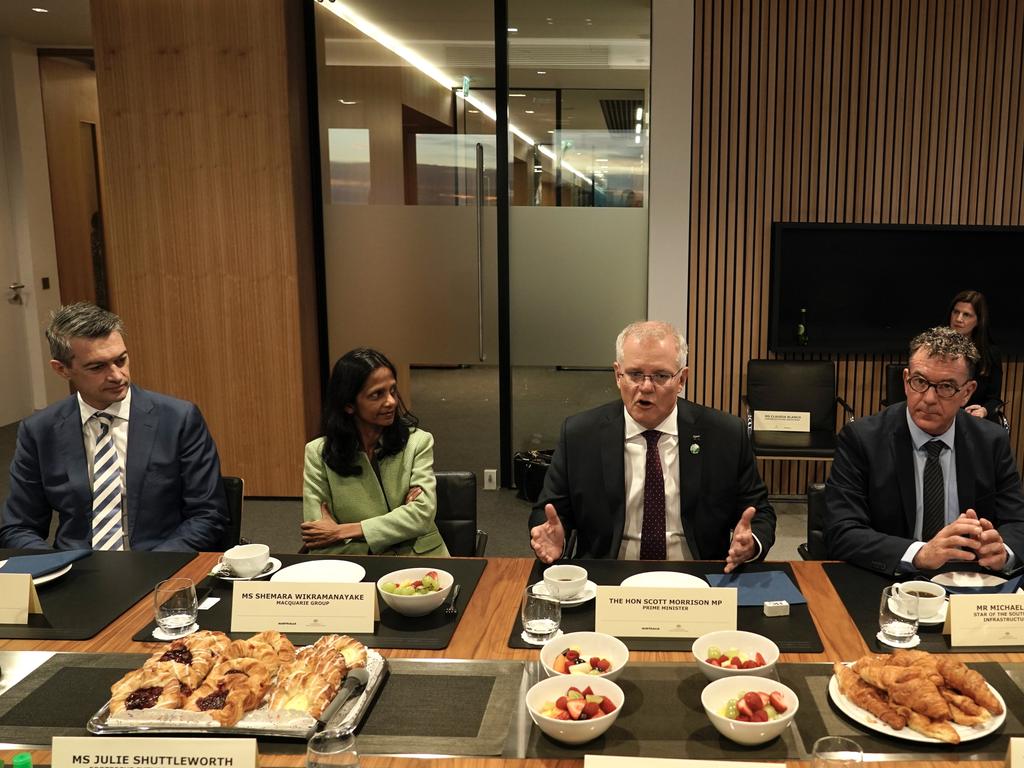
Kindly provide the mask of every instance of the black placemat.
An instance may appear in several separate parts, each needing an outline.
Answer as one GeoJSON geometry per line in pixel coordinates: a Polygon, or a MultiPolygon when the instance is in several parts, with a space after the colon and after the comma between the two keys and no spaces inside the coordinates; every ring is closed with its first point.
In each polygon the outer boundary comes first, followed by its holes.
{"type": "MultiPolygon", "coordinates": [[[[864,569],[848,563],[823,563],[824,570],[869,649],[876,653],[891,652],[892,648],[878,641],[877,636],[879,629],[879,608],[882,589],[896,582],[919,579],[921,575],[888,576],[864,569]]],[[[942,625],[919,627],[920,643],[916,649],[937,653],[959,653],[1024,652],[1024,646],[951,646],[949,635],[942,634],[942,625]]]]}
{"type": "MultiPolygon", "coordinates": [[[[442,607],[423,617],[405,617],[392,610],[380,600],[380,621],[376,622],[374,634],[348,634],[370,647],[427,650],[439,650],[447,647],[486,566],[486,560],[453,558],[447,559],[434,559],[374,556],[352,557],[347,556],[342,559],[358,563],[367,571],[362,581],[373,583],[389,572],[410,567],[432,567],[447,570],[461,587],[457,601],[458,613],[455,618],[446,616],[442,607]]],[[[200,588],[210,587],[212,597],[222,598],[211,609],[200,611],[198,622],[202,629],[222,631],[236,637],[249,637],[252,633],[230,633],[232,594],[232,583],[213,577],[208,577],[201,583],[200,588]]],[[[321,634],[287,632],[289,637],[297,646],[314,642],[321,634]]],[[[318,556],[310,556],[281,554],[275,556],[286,566],[313,559],[318,556]]],[[[152,643],[155,623],[151,623],[134,635],[133,640],[152,643]]]]}
{"type": "Polygon", "coordinates": [[[803,751],[810,752],[815,740],[825,735],[849,737],[858,743],[866,753],[901,755],[905,759],[908,754],[931,760],[968,756],[976,760],[1001,760],[1005,755],[1010,737],[1024,736],[1024,725],[1019,718],[1024,715],[1024,692],[1008,675],[1004,668],[1024,669],[1024,665],[984,662],[968,664],[984,675],[986,679],[1005,699],[1007,715],[1004,724],[996,731],[982,738],[955,745],[915,742],[870,731],[842,714],[828,695],[827,688],[833,672],[830,664],[785,664],[777,667],[781,680],[797,693],[800,705],[796,718],[803,751]]]}
{"type": "MultiPolygon", "coordinates": [[[[739,607],[737,613],[737,628],[766,636],[775,642],[782,652],[805,653],[820,653],[824,649],[806,604],[790,605],[790,615],[785,617],[765,617],[761,606],[739,607]]],[[[610,560],[581,560],[573,562],[587,569],[589,579],[600,585],[617,585],[628,576],[648,571],[674,571],[701,576],[722,571],[722,562],[666,562],[662,563],[610,560]]],[[[595,601],[591,600],[577,607],[563,607],[561,628],[564,633],[594,630],[595,601]]],[[[639,638],[622,638],[631,651],[690,651],[693,639],[679,638],[643,637],[639,638]]],[[[798,582],[788,563],[752,563],[742,567],[747,572],[780,571],[786,573],[796,586],[798,582]]],[[[521,638],[522,626],[518,615],[514,620],[508,643],[509,647],[536,649],[521,638]]],[[[537,560],[530,574],[528,584],[533,584],[541,580],[546,565],[537,560]]]]}
{"type": "MultiPolygon", "coordinates": [[[[48,639],[81,640],[93,637],[150,592],[158,582],[171,576],[194,558],[195,553],[177,552],[124,552],[98,551],[88,557],[74,562],[69,572],[53,581],[36,588],[44,614],[31,614],[27,625],[0,625],[0,639],[48,639]]],[[[0,550],[0,560],[18,554],[34,554],[24,550],[0,550]]]]}

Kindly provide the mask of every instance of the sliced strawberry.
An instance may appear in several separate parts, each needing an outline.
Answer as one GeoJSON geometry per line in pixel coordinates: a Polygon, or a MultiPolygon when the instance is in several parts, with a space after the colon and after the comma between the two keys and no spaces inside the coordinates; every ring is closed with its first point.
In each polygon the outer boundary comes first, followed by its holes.
{"type": "Polygon", "coordinates": [[[738,656],[735,656],[731,658],[730,662],[733,666],[733,668],[740,668],[742,663],[738,656]]]}
{"type": "Polygon", "coordinates": [[[775,709],[780,714],[787,711],[788,707],[784,702],[782,692],[774,691],[769,696],[770,703],[775,709]]]}
{"type": "Polygon", "coordinates": [[[741,712],[736,719],[742,722],[751,722],[752,720],[750,716],[741,712]]]}
{"type": "Polygon", "coordinates": [[[757,668],[759,665],[753,660],[747,659],[749,660],[744,661],[742,667],[744,669],[748,669],[757,668]]]}
{"type": "Polygon", "coordinates": [[[745,697],[737,700],[737,709],[740,715],[739,719],[741,719],[745,716],[749,720],[753,712],[752,711],[745,697]]]}
{"type": "Polygon", "coordinates": [[[572,719],[568,711],[564,710],[560,710],[552,715],[553,719],[560,720],[565,720],[567,721],[572,719]]]}
{"type": "Polygon", "coordinates": [[[770,702],[769,695],[762,691],[758,691],[757,693],[761,700],[763,706],[767,706],[770,702]]]}
{"type": "Polygon", "coordinates": [[[592,688],[588,685],[586,688],[581,691],[584,697],[594,695],[592,688]]]}
{"type": "Polygon", "coordinates": [[[557,699],[555,703],[556,708],[560,710],[567,710],[567,697],[563,696],[557,699]]]}
{"type": "Polygon", "coordinates": [[[583,712],[587,702],[581,698],[579,699],[573,699],[568,701],[567,706],[568,712],[572,720],[579,720],[583,712]]]}
{"type": "Polygon", "coordinates": [[[769,718],[767,713],[763,708],[753,713],[752,721],[757,722],[767,722],[769,718]]]}
{"type": "Polygon", "coordinates": [[[716,658],[714,659],[710,659],[709,658],[708,663],[715,666],[720,667],[722,666],[722,663],[716,658]]]}
{"type": "Polygon", "coordinates": [[[581,697],[584,696],[582,692],[579,688],[574,686],[570,686],[567,691],[566,695],[572,697],[569,695],[574,693],[581,697]]]}
{"type": "Polygon", "coordinates": [[[747,706],[751,712],[755,712],[759,710],[763,709],[764,704],[760,696],[755,692],[748,692],[743,696],[743,701],[747,706]]]}
{"type": "Polygon", "coordinates": [[[583,711],[588,717],[592,717],[600,711],[600,707],[598,703],[592,701],[588,701],[584,706],[583,711]]]}
{"type": "Polygon", "coordinates": [[[723,664],[728,661],[729,661],[729,657],[724,654],[723,654],[718,657],[719,662],[723,664]]]}
{"type": "Polygon", "coordinates": [[[605,697],[599,706],[603,713],[608,714],[616,710],[617,708],[613,701],[609,698],[605,697]]]}
{"type": "Polygon", "coordinates": [[[595,667],[602,672],[606,672],[610,669],[611,665],[610,661],[606,659],[600,659],[595,667]]]}
{"type": "Polygon", "coordinates": [[[755,656],[756,661],[758,666],[765,666],[766,662],[763,656],[760,652],[757,652],[755,656]]]}

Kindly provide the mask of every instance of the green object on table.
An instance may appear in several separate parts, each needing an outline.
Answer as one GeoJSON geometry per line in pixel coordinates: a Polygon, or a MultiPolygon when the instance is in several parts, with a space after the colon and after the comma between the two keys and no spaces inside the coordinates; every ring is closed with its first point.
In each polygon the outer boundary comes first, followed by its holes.
{"type": "Polygon", "coordinates": [[[32,755],[28,752],[21,752],[14,756],[12,764],[13,768],[32,768],[32,755]]]}

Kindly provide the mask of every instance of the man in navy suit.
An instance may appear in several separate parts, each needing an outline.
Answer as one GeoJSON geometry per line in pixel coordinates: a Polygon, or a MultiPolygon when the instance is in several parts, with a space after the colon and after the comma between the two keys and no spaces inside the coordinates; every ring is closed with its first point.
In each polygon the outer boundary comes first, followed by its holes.
{"type": "Polygon", "coordinates": [[[53,316],[47,331],[54,371],[72,384],[78,392],[21,421],[10,476],[10,493],[5,503],[0,528],[0,546],[29,549],[46,548],[53,510],[59,515],[53,549],[170,550],[219,550],[229,519],[217,451],[199,409],[193,404],[142,389],[130,383],[129,362],[120,317],[91,304],[81,303],[60,308],[53,316]]]}

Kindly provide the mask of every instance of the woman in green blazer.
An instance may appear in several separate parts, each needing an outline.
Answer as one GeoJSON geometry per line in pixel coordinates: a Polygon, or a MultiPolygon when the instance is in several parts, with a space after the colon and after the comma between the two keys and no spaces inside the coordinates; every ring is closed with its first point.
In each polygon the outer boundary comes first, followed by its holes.
{"type": "Polygon", "coordinates": [[[305,545],[313,552],[327,554],[388,554],[445,557],[449,554],[434,521],[436,506],[436,483],[432,465],[433,437],[417,427],[417,419],[406,410],[397,389],[395,367],[382,353],[361,347],[347,353],[338,360],[332,372],[323,414],[323,436],[309,443],[305,449],[302,538],[305,545]]]}

